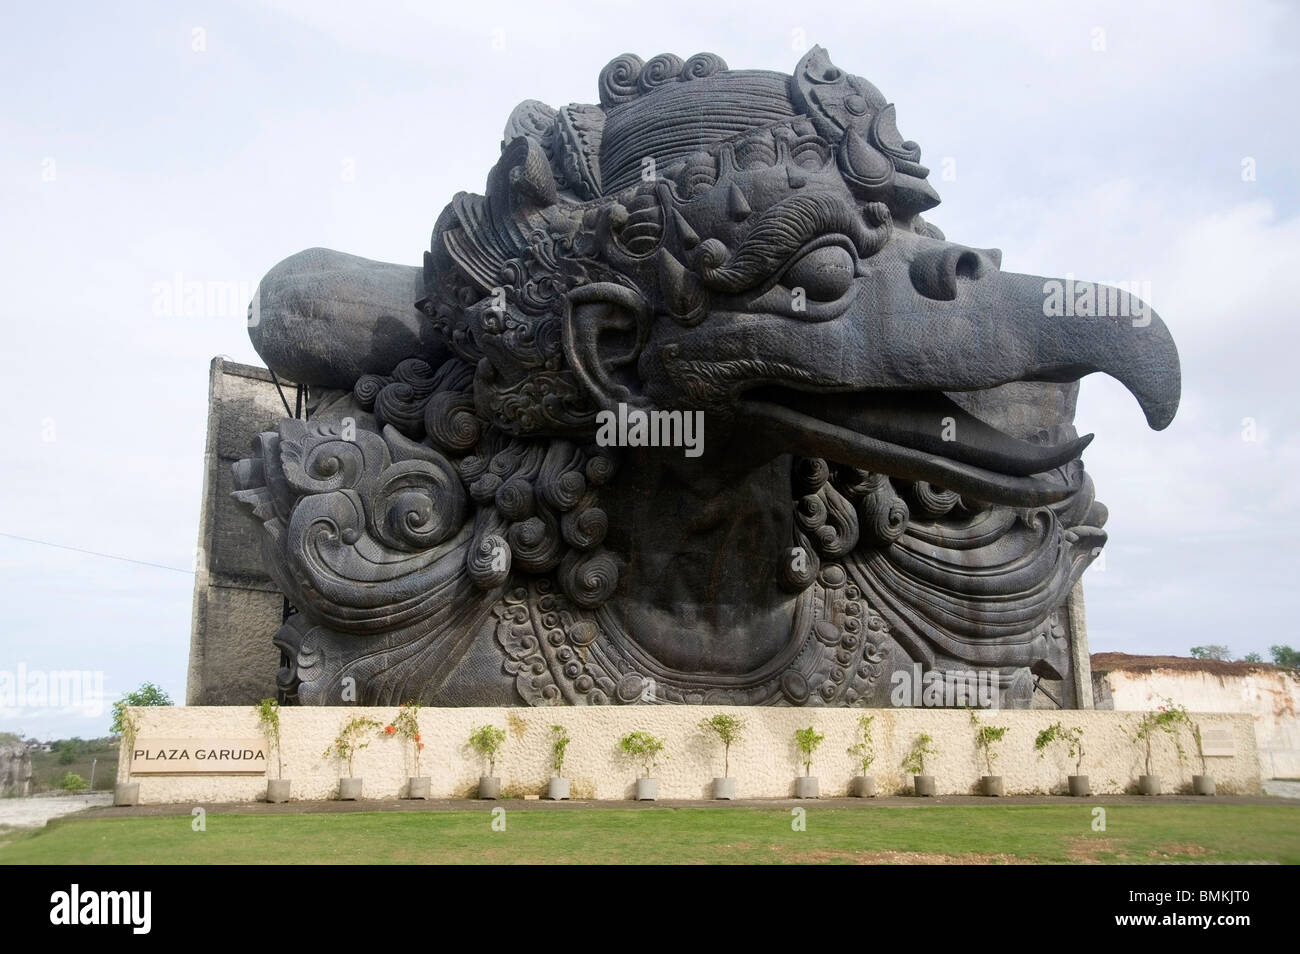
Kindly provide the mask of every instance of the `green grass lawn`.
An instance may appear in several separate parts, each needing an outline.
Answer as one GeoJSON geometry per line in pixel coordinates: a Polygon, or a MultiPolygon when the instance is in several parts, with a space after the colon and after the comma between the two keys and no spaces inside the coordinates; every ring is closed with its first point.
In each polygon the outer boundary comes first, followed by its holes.
{"type": "Polygon", "coordinates": [[[208,812],[205,831],[193,832],[191,816],[60,819],[43,829],[0,836],[0,863],[513,863],[868,863],[889,862],[1016,863],[1219,861],[1300,863],[1300,808],[1292,806],[1226,805],[1106,806],[1106,832],[1093,832],[1091,806],[1019,805],[1012,806],[806,807],[806,831],[793,831],[790,807],[514,810],[504,802],[506,831],[493,831],[491,809],[467,811],[239,815],[208,812]]]}

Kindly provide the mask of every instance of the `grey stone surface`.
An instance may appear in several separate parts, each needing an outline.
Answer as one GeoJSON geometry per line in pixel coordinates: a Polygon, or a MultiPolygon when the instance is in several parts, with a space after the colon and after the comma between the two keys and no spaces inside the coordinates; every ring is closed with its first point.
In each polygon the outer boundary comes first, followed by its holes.
{"type": "Polygon", "coordinates": [[[1074,692],[1073,707],[1089,709],[1094,707],[1092,674],[1086,624],[1086,614],[1084,594],[1081,582],[1076,582],[1072,588],[1067,601],[1066,614],[1070,633],[1073,669],[1072,687],[1074,692]]]}
{"type": "Polygon", "coordinates": [[[956,244],[922,216],[939,203],[917,145],[900,134],[895,109],[876,88],[813,48],[789,75],[729,69],[716,55],[619,57],[599,75],[600,105],[522,103],[512,114],[484,195],[459,193],[439,216],[416,290],[415,270],[315,249],[277,265],[257,296],[253,342],[272,369],[313,386],[311,420],[281,420],[234,469],[235,496],[261,535],[268,574],[298,610],[275,639],[292,664],[278,676],[287,699],[308,703],[391,703],[413,698],[436,705],[687,703],[859,706],[935,704],[919,677],[939,679],[939,705],[1039,706],[1049,687],[1066,707],[1087,701],[1082,607],[1068,596],[1105,541],[1106,508],[1096,500],[1072,418],[1080,377],[1099,370],[1125,384],[1154,429],[1170,423],[1181,391],[1178,356],[1167,327],[1146,304],[1113,288],[1001,271],[1001,252],[956,244]],[[663,442],[606,423],[657,413],[663,442]],[[986,680],[995,698],[976,699],[976,680],[986,680]],[[899,703],[899,678],[916,691],[899,703]],[[699,445],[682,428],[703,427],[699,445]]]}
{"type": "MultiPolygon", "coordinates": [[[[262,564],[261,535],[249,522],[233,498],[232,464],[249,451],[253,437],[285,415],[284,405],[267,371],[215,358],[211,366],[204,485],[201,509],[186,700],[189,705],[216,705],[251,704],[276,693],[275,677],[280,655],[271,642],[283,619],[283,598],[262,564]]],[[[294,401],[294,385],[286,384],[286,394],[294,401]]]]}
{"type": "Polygon", "coordinates": [[[261,281],[249,310],[249,333],[255,347],[271,368],[290,380],[349,389],[362,374],[388,372],[399,360],[417,354],[436,362],[445,354],[445,346],[413,305],[421,295],[422,275],[420,268],[379,262],[319,247],[297,253],[278,264],[261,281]]]}
{"type": "Polygon", "coordinates": [[[11,742],[0,740],[0,798],[18,797],[30,795],[32,786],[32,768],[30,754],[25,744],[20,741],[11,742]]]}

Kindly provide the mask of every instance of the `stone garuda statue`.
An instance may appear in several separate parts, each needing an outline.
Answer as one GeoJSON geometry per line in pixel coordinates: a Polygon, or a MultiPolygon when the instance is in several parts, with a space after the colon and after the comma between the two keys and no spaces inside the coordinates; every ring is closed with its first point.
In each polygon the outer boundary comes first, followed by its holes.
{"type": "Polygon", "coordinates": [[[250,311],[250,336],[271,370],[312,390],[308,418],[284,420],[235,466],[236,498],[259,525],[265,563],[295,610],[279,632],[281,692],[301,704],[568,705],[645,703],[888,706],[898,673],[986,674],[997,691],[982,704],[1027,705],[1034,677],[1069,682],[1074,662],[1063,609],[1072,586],[1103,545],[1106,514],[1079,459],[1087,442],[1071,424],[1080,376],[1103,370],[1127,386],[1156,430],[1172,421],[1181,391],[1178,355],[1166,327],[1144,302],[1113,287],[1002,272],[999,251],[955,245],[922,215],[939,203],[917,144],[900,135],[894,108],[871,83],[838,68],[816,47],[789,74],[729,69],[717,55],[618,57],[599,74],[599,105],[523,103],[512,113],[484,194],[458,193],[438,218],[422,268],[379,263],[317,248],[289,258],[264,278],[250,311]]]}

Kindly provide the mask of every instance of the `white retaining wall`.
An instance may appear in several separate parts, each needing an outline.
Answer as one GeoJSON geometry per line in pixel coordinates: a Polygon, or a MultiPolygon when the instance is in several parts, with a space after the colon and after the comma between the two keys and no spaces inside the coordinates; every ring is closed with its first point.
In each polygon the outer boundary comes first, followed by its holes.
{"type": "MultiPolygon", "coordinates": [[[[419,716],[424,743],[420,773],[431,777],[433,798],[473,797],[485,768],[466,744],[473,728],[489,722],[507,730],[507,740],[496,765],[505,795],[520,797],[544,792],[549,774],[550,724],[563,724],[572,738],[564,767],[575,799],[629,799],[639,769],[619,753],[617,740],[630,731],[643,730],[666,739],[666,756],[656,771],[660,799],[708,799],[712,778],[722,774],[722,748],[698,728],[699,721],[719,711],[740,715],[749,723],[744,739],[732,747],[730,762],[740,798],[791,798],[796,775],[804,773],[797,760],[793,730],[811,725],[826,736],[812,764],[823,796],[846,795],[856,768],[846,750],[853,742],[857,720],[864,710],[682,706],[424,709],[419,716]]],[[[1141,755],[1126,735],[1139,717],[1127,712],[1019,710],[980,712],[982,721],[1011,728],[998,750],[994,773],[1004,775],[1007,794],[1060,793],[1073,766],[1060,749],[1041,759],[1032,745],[1039,730],[1055,721],[1084,728],[1085,771],[1098,795],[1129,791],[1143,770],[1141,755]]],[[[977,753],[968,712],[959,710],[873,709],[877,759],[871,770],[883,795],[910,791],[910,780],[899,764],[918,733],[930,733],[940,753],[926,762],[940,794],[974,794],[985,768],[977,753]]],[[[292,781],[294,800],[335,798],[341,768],[323,754],[346,720],[362,714],[387,724],[397,709],[345,707],[294,707],[281,710],[284,776],[292,781]]],[[[260,736],[252,707],[134,708],[142,728],[134,748],[148,747],[150,739],[250,738],[260,736]]],[[[130,781],[139,783],[141,803],[253,801],[265,797],[266,776],[132,775],[130,781]]],[[[1247,714],[1193,714],[1202,727],[1230,730],[1236,754],[1208,760],[1220,794],[1260,792],[1260,771],[1252,719],[1247,714]]],[[[355,759],[355,774],[364,779],[364,798],[400,797],[413,770],[409,744],[377,732],[355,759]]],[[[1190,758],[1180,763],[1172,745],[1163,737],[1157,738],[1154,771],[1163,777],[1166,792],[1187,787],[1192,771],[1201,772],[1190,737],[1183,740],[1190,758]]],[[[119,762],[119,782],[127,779],[128,759],[119,762]]]]}
{"type": "Polygon", "coordinates": [[[1147,671],[1110,670],[1104,676],[1116,710],[1135,711],[1149,710],[1170,698],[1191,710],[1247,713],[1253,724],[1263,778],[1300,779],[1300,677],[1291,670],[1261,669],[1240,675],[1168,669],[1147,671]]]}

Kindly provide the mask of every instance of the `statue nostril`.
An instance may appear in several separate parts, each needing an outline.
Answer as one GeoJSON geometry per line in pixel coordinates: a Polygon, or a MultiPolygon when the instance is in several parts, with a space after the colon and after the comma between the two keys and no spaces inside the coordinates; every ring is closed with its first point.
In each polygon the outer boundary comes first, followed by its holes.
{"type": "Polygon", "coordinates": [[[974,249],[947,243],[935,243],[919,252],[908,267],[914,288],[927,298],[945,301],[955,300],[963,284],[976,282],[999,270],[994,258],[974,249]]]}
{"type": "Polygon", "coordinates": [[[978,255],[971,251],[965,251],[960,254],[955,262],[954,271],[956,278],[969,281],[979,279],[981,270],[981,263],[978,255]]]}

